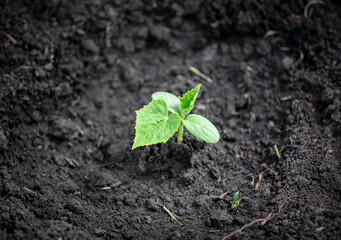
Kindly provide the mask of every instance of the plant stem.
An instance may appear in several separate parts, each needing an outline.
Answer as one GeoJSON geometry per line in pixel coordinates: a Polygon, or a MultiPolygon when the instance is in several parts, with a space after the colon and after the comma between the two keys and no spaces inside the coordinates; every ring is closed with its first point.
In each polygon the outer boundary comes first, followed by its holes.
{"type": "Polygon", "coordinates": [[[178,131],[178,135],[177,142],[182,142],[183,140],[183,130],[184,126],[183,128],[183,122],[181,121],[178,131]]]}

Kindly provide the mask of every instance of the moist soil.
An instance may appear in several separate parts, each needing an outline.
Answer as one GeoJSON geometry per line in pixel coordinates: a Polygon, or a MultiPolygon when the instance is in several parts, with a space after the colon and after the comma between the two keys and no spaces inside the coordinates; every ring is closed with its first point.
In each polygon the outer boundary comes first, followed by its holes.
{"type": "Polygon", "coordinates": [[[92,0],[86,1],[48,0],[5,1],[0,2],[0,203],[0,239],[221,239],[228,236],[234,239],[341,239],[341,142],[341,103],[341,6],[339,0],[313,4],[304,15],[304,9],[308,1],[204,1],[92,0]],[[167,91],[179,96],[199,83],[203,83],[193,112],[206,117],[216,125],[222,137],[217,144],[207,144],[185,132],[183,143],[176,143],[176,134],[166,143],[131,149],[135,132],[135,111],[148,104],[154,91],[167,91]],[[192,65],[214,80],[210,83],[189,72],[187,67],[192,65]],[[237,210],[230,209],[235,191],[240,191],[240,201],[237,210]],[[176,214],[183,226],[172,220],[162,205],[176,214]],[[276,34],[264,37],[268,30],[275,30],[276,34]],[[280,157],[276,154],[274,145],[278,146],[280,157]]]}

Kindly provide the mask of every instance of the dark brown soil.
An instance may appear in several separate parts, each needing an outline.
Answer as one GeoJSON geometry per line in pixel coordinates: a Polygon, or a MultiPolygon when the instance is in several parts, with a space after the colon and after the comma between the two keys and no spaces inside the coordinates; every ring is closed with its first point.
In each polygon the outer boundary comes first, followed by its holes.
{"type": "Polygon", "coordinates": [[[266,221],[259,221],[235,235],[231,239],[340,239],[341,233],[341,64],[341,7],[339,1],[327,1],[323,4],[314,4],[309,9],[307,19],[303,14],[307,1],[219,1],[195,0],[191,1],[105,0],[72,1],[64,0],[29,0],[21,1],[3,0],[0,6],[0,239],[220,239],[254,220],[273,215],[266,221]],[[179,95],[200,83],[204,84],[193,111],[211,120],[219,130],[222,139],[214,145],[204,143],[185,132],[183,143],[177,143],[174,136],[169,142],[131,150],[134,133],[135,111],[148,103],[153,92],[163,90],[179,95]],[[213,79],[212,84],[191,74],[187,69],[191,64],[213,79]],[[237,210],[232,210],[230,202],[235,191],[240,191],[241,200],[237,210]],[[180,217],[182,227],[172,220],[157,201],[180,217]],[[266,38],[262,37],[270,29],[279,33],[266,38]],[[281,157],[277,156],[273,145],[278,145],[281,157]],[[303,52],[305,58],[300,62],[298,49],[303,52]],[[213,197],[228,192],[222,200],[213,197]],[[297,50],[282,51],[281,46],[297,50]],[[263,176],[259,185],[259,175],[263,176]]]}

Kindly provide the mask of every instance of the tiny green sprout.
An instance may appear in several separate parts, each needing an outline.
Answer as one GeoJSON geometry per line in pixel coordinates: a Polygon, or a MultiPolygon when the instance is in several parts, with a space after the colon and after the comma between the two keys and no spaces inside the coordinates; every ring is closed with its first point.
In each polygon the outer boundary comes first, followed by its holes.
{"type": "Polygon", "coordinates": [[[250,185],[252,185],[253,187],[254,183],[254,177],[252,175],[252,181],[251,179],[250,185]]]}
{"type": "Polygon", "coordinates": [[[224,202],[222,198],[220,201],[222,204],[224,202]]]}
{"type": "Polygon", "coordinates": [[[279,159],[280,159],[280,155],[277,145],[274,145],[275,150],[279,159]]]}
{"type": "Polygon", "coordinates": [[[263,36],[265,38],[267,38],[273,35],[275,35],[279,33],[278,31],[270,30],[266,32],[263,36]]]}
{"type": "Polygon", "coordinates": [[[183,224],[177,219],[180,218],[169,210],[163,205],[163,209],[169,214],[171,218],[175,221],[181,226],[183,226],[183,224]]]}
{"type": "Polygon", "coordinates": [[[182,98],[167,92],[157,92],[152,95],[152,101],[141,109],[136,112],[136,127],[135,125],[136,132],[134,142],[132,149],[143,146],[166,142],[178,131],[177,141],[182,143],[183,137],[183,132],[185,128],[196,137],[208,143],[216,143],[219,141],[220,137],[219,133],[215,126],[207,119],[197,114],[188,114],[191,112],[201,86],[201,83],[193,89],[184,94],[182,98]]]}
{"type": "Polygon", "coordinates": [[[192,66],[189,66],[189,70],[193,73],[207,81],[207,82],[212,83],[213,81],[213,80],[201,72],[196,68],[192,66]]]}
{"type": "Polygon", "coordinates": [[[239,191],[238,191],[234,193],[233,197],[233,201],[230,201],[231,205],[231,209],[236,210],[239,204],[239,200],[238,202],[239,196],[239,191]]]}

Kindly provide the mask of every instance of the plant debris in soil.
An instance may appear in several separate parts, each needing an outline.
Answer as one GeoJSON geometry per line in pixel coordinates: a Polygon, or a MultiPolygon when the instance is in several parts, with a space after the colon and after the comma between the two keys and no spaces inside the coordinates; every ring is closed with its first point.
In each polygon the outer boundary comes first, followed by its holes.
{"type": "Polygon", "coordinates": [[[86,0],[82,1],[3,0],[0,6],[0,239],[228,239],[339,239],[341,235],[341,140],[341,64],[341,4],[337,1],[323,1],[324,4],[313,4],[308,1],[208,1],[86,0]],[[163,91],[180,95],[184,89],[192,89],[200,82],[204,85],[193,113],[203,115],[212,121],[222,137],[217,144],[207,144],[185,132],[183,143],[177,143],[174,135],[168,142],[131,150],[134,136],[135,111],[149,101],[152,92],[163,91]],[[232,210],[229,197],[239,190],[243,197],[236,210],[232,210]],[[191,73],[190,66],[194,66],[206,77],[191,73]],[[181,220],[182,226],[172,219],[172,214],[181,220]],[[297,50],[281,51],[282,46],[297,50]]]}

